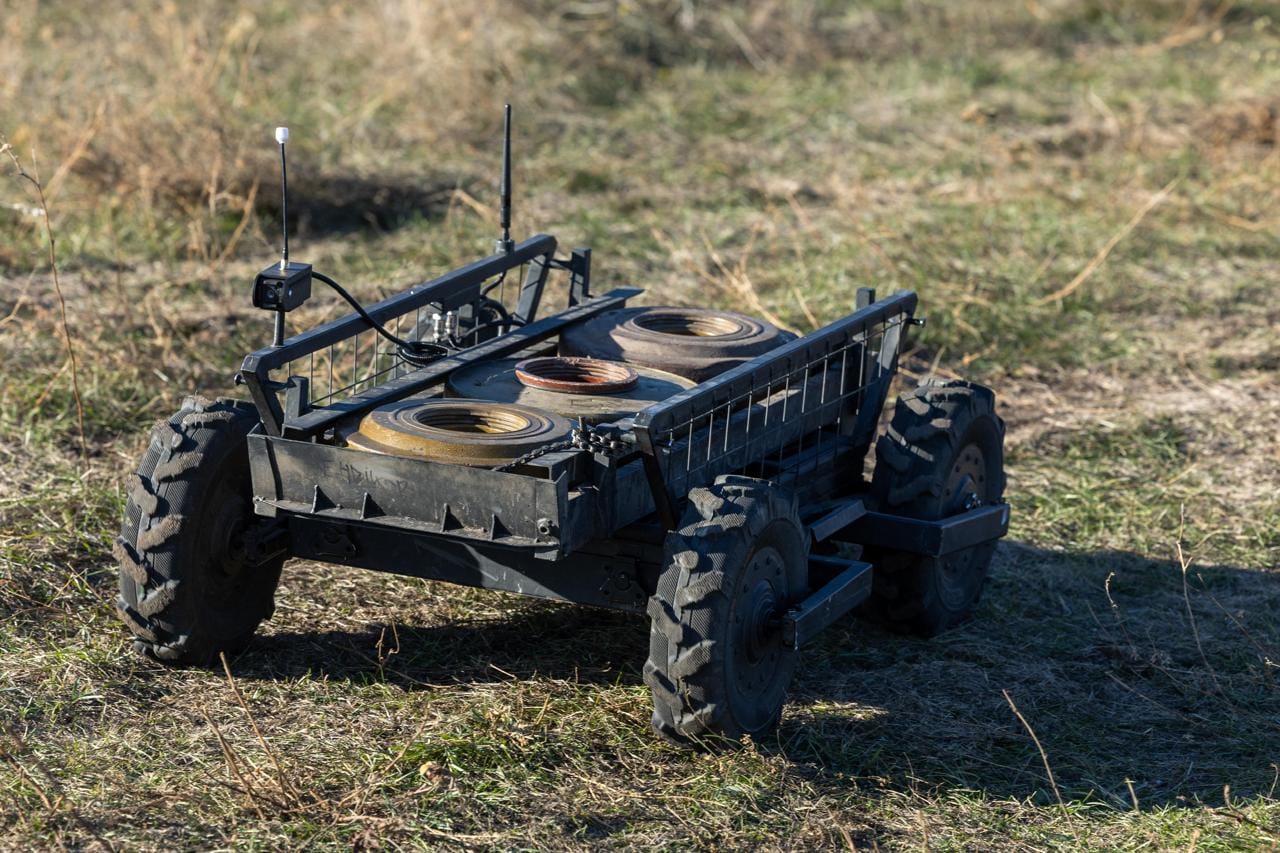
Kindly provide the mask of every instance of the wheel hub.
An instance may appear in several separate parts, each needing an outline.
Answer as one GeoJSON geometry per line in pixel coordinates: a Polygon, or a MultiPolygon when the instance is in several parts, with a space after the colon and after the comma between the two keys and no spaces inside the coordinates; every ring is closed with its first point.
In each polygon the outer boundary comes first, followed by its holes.
{"type": "Polygon", "coordinates": [[[215,557],[212,562],[221,572],[229,577],[237,576],[243,568],[245,560],[245,548],[244,537],[246,528],[242,503],[235,495],[224,494],[222,500],[215,504],[215,513],[210,521],[208,539],[203,550],[204,556],[215,557]]]}
{"type": "Polygon", "coordinates": [[[970,443],[962,448],[953,462],[944,487],[943,503],[948,509],[948,514],[954,511],[965,511],[981,505],[986,489],[986,462],[984,453],[978,444],[970,443]]]}
{"type": "MultiPolygon", "coordinates": [[[[947,515],[962,513],[983,505],[986,495],[986,459],[981,447],[974,442],[963,446],[953,462],[944,487],[943,503],[947,515]]],[[[960,607],[967,601],[971,594],[969,587],[975,553],[975,548],[967,548],[951,554],[942,559],[940,592],[943,599],[951,606],[960,607]]]]}
{"type": "Polygon", "coordinates": [[[746,646],[747,659],[753,663],[757,663],[763,659],[769,651],[770,637],[777,629],[776,611],[778,609],[772,586],[765,581],[761,581],[750,594],[749,615],[744,639],[746,646]]]}
{"type": "Polygon", "coordinates": [[[781,554],[772,547],[758,549],[749,561],[744,574],[736,607],[734,631],[736,635],[734,655],[737,689],[744,694],[754,694],[772,689],[782,657],[783,647],[778,617],[782,602],[778,590],[785,585],[785,566],[781,554]]]}

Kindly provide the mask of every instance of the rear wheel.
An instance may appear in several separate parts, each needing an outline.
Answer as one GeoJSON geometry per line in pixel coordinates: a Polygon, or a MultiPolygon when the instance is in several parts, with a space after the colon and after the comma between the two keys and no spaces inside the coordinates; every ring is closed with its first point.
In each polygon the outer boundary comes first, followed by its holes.
{"type": "Polygon", "coordinates": [[[135,636],[135,648],[153,658],[173,664],[207,665],[217,660],[219,653],[235,654],[246,646],[260,622],[272,615],[276,590],[284,559],[274,522],[254,515],[246,437],[259,421],[254,407],[235,401],[190,397],[172,418],[156,426],[140,467],[130,480],[125,519],[114,549],[121,568],[117,610],[135,636]]]}
{"type": "Polygon", "coordinates": [[[797,660],[796,652],[784,645],[778,617],[804,593],[807,581],[807,544],[794,499],[767,482],[744,477],[724,476],[711,487],[692,490],[680,528],[667,536],[664,570],[648,609],[652,620],[650,655],[643,672],[654,702],[653,727],[664,738],[680,744],[737,741],[745,735],[760,739],[777,725],[797,660]]]}
{"type": "MultiPolygon", "coordinates": [[[[878,439],[871,494],[881,510],[920,519],[936,520],[1002,501],[1004,487],[1003,454],[1004,423],[995,412],[994,392],[983,386],[963,381],[929,382],[899,397],[887,433],[878,439]]],[[[866,548],[866,558],[874,564],[873,591],[863,610],[869,617],[895,629],[930,637],[965,621],[978,602],[996,544],[989,541],[939,558],[882,548],[866,548]]]]}

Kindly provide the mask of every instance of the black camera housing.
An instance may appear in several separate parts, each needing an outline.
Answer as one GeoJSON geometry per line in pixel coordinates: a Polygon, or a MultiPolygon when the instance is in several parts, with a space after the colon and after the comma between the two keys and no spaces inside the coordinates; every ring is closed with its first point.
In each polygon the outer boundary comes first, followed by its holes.
{"type": "Polygon", "coordinates": [[[312,265],[303,263],[290,262],[282,268],[279,264],[274,264],[264,269],[256,276],[253,287],[252,303],[255,307],[268,310],[288,312],[301,306],[311,296],[312,265]]]}

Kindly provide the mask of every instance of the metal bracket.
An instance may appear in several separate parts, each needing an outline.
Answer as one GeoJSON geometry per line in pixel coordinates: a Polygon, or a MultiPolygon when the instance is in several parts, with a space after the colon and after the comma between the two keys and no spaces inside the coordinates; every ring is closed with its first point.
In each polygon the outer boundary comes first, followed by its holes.
{"type": "Polygon", "coordinates": [[[864,501],[860,498],[851,498],[837,503],[831,508],[808,525],[814,542],[822,542],[844,529],[867,513],[864,501]]]}
{"type": "Polygon", "coordinates": [[[349,559],[357,555],[359,550],[357,545],[346,529],[335,526],[325,526],[316,528],[311,550],[314,555],[319,558],[328,558],[349,559]]]}
{"type": "Polygon", "coordinates": [[[286,419],[294,419],[302,417],[310,411],[310,402],[309,380],[305,377],[291,375],[285,385],[285,403],[284,410],[286,419]]]}
{"type": "Polygon", "coordinates": [[[623,569],[619,569],[612,573],[600,589],[602,596],[608,601],[623,605],[637,607],[643,607],[646,596],[643,590],[636,581],[634,572],[623,569]]]}
{"type": "Polygon", "coordinates": [[[591,248],[573,248],[568,265],[570,276],[569,299],[568,304],[571,308],[590,297],[590,280],[591,248]]]}
{"type": "Polygon", "coordinates": [[[810,555],[811,574],[817,574],[819,568],[827,571],[840,567],[839,573],[782,616],[781,624],[784,645],[797,650],[870,596],[872,579],[872,564],[816,555],[810,555]]]}
{"type": "Polygon", "coordinates": [[[977,508],[961,514],[938,520],[921,520],[880,512],[868,512],[852,524],[834,534],[834,539],[930,556],[942,556],[1002,537],[1007,533],[1009,520],[1009,505],[1001,503],[977,508]]]}

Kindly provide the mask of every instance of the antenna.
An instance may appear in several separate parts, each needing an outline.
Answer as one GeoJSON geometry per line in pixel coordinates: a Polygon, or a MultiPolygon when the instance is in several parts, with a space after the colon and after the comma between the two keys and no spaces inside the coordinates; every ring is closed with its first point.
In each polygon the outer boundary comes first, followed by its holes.
{"type": "Polygon", "coordinates": [[[288,228],[288,195],[287,174],[286,143],[289,137],[289,128],[284,126],[275,128],[275,139],[279,146],[282,187],[282,223],[283,245],[280,267],[282,271],[288,267],[289,257],[288,228]]]}
{"type": "Polygon", "coordinates": [[[273,346],[283,346],[285,333],[285,314],[303,304],[311,295],[312,265],[303,263],[291,263],[289,259],[288,224],[288,199],[286,145],[289,135],[288,127],[276,127],[274,137],[279,146],[282,184],[282,224],[283,244],[279,263],[270,265],[255,277],[251,301],[255,307],[274,312],[274,323],[273,346]]]}
{"type": "Polygon", "coordinates": [[[502,169],[500,185],[500,223],[502,230],[502,236],[497,242],[498,252],[509,253],[515,248],[510,236],[511,216],[511,104],[507,103],[504,110],[502,169]]]}

